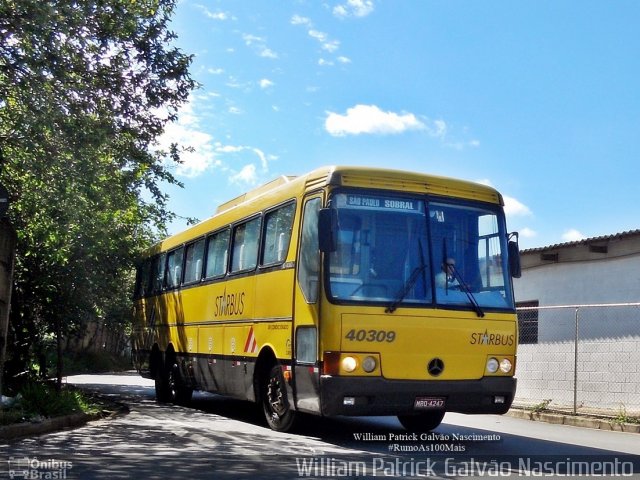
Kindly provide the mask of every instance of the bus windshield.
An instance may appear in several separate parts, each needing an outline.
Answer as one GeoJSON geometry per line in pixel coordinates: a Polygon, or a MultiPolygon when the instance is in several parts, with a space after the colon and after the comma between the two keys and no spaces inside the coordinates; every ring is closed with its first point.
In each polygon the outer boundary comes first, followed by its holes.
{"type": "Polygon", "coordinates": [[[506,258],[507,238],[503,213],[499,207],[471,201],[428,201],[423,197],[402,197],[384,194],[360,192],[342,192],[333,196],[332,207],[336,209],[337,226],[335,251],[329,254],[327,290],[332,301],[339,303],[377,303],[387,306],[387,311],[392,313],[398,306],[433,305],[474,310],[482,317],[484,309],[513,309],[513,299],[506,258]]]}

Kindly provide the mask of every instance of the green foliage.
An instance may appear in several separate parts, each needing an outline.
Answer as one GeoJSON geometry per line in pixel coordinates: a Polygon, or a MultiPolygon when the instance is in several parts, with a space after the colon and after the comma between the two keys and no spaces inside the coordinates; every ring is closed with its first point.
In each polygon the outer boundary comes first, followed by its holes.
{"type": "Polygon", "coordinates": [[[103,351],[99,352],[80,352],[66,355],[64,362],[64,371],[65,375],[85,373],[97,373],[121,371],[128,370],[132,368],[131,358],[113,355],[103,351]]]}
{"type": "Polygon", "coordinates": [[[531,409],[534,413],[540,413],[546,411],[552,401],[552,399],[546,399],[541,402],[533,406],[531,409]]]}
{"type": "Polygon", "coordinates": [[[8,214],[18,233],[18,241],[11,321],[13,339],[11,373],[19,372],[40,354],[47,335],[66,335],[80,329],[88,321],[98,319],[126,329],[129,314],[133,264],[138,253],[163,234],[172,215],[168,210],[162,184],[179,184],[170,172],[171,164],[179,161],[180,147],[174,144],[164,152],[158,145],[158,138],[196,85],[187,71],[192,58],[171,45],[175,36],[167,27],[174,8],[175,0],[0,0],[0,182],[10,190],[12,204],[8,214]]]}
{"type": "Polygon", "coordinates": [[[16,402],[12,407],[3,409],[0,418],[0,424],[6,424],[24,421],[32,421],[77,413],[96,413],[101,409],[78,390],[63,389],[59,393],[51,386],[43,383],[27,382],[20,390],[16,402]]]}
{"type": "Polygon", "coordinates": [[[88,409],[89,402],[86,399],[79,391],[71,390],[63,390],[56,392],[54,388],[45,384],[39,383],[28,383],[21,391],[22,399],[20,402],[22,409],[30,416],[38,415],[46,418],[74,413],[78,413],[83,412],[88,409]]]}
{"type": "Polygon", "coordinates": [[[640,418],[632,416],[628,414],[625,405],[621,403],[617,414],[611,421],[612,424],[636,424],[640,423],[640,418]]]}

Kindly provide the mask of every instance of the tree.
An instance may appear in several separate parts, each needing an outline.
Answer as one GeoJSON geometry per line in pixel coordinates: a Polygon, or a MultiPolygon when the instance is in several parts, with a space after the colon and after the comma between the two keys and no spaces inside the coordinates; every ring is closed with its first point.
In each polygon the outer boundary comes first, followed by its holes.
{"type": "Polygon", "coordinates": [[[60,347],[62,336],[80,325],[83,318],[114,318],[128,300],[132,265],[137,254],[163,232],[171,217],[162,185],[178,183],[170,171],[172,162],[179,162],[180,147],[173,144],[169,151],[159,151],[157,140],[196,85],[189,73],[191,58],[172,45],[175,35],[168,26],[176,1],[170,0],[0,0],[0,181],[11,191],[12,203],[9,215],[18,233],[18,240],[11,322],[14,339],[11,368],[15,374],[42,350],[43,343],[54,334],[60,347]]]}

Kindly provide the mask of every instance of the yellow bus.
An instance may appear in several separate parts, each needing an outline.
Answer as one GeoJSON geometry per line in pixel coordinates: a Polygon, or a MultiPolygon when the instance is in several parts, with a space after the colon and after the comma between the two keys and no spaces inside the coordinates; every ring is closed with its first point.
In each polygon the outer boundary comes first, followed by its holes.
{"type": "Polygon", "coordinates": [[[491,187],[464,181],[395,170],[331,166],[297,177],[282,177],[220,206],[214,216],[155,245],[139,264],[135,291],[134,360],[141,375],[154,379],[158,401],[186,402],[197,389],[257,402],[263,410],[269,427],[282,432],[291,429],[300,413],[323,415],[396,415],[407,430],[428,431],[438,426],[446,412],[504,414],[514,399],[517,332],[511,276],[519,276],[518,240],[507,233],[501,195],[491,187]]]}

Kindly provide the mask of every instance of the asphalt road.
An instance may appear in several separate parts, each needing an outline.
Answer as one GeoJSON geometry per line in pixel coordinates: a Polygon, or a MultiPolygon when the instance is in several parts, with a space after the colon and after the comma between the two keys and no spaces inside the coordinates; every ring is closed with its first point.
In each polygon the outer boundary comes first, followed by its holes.
{"type": "Polygon", "coordinates": [[[640,478],[640,435],[540,423],[503,416],[470,416],[447,413],[442,424],[431,436],[411,437],[393,417],[345,418],[330,419],[307,417],[298,432],[292,434],[276,433],[267,428],[255,405],[209,394],[197,393],[190,407],[157,404],[154,399],[153,383],[130,373],[118,375],[86,375],[69,377],[67,381],[85,389],[97,391],[129,406],[129,413],[90,423],[81,428],[13,441],[0,446],[0,478],[58,478],[81,479],[146,478],[235,478],[488,478],[555,477],[570,478],[640,478]]]}

